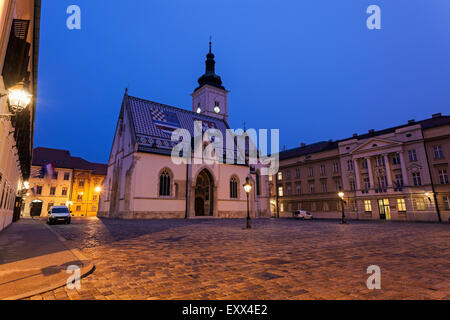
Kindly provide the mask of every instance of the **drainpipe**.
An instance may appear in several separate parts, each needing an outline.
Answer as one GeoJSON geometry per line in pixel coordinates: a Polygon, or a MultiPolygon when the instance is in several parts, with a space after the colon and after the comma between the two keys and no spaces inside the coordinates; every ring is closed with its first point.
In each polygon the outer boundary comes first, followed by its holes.
{"type": "Polygon", "coordinates": [[[190,203],[189,190],[190,183],[189,174],[189,170],[190,166],[187,162],[186,167],[186,198],[185,219],[188,219],[189,207],[190,203]]]}

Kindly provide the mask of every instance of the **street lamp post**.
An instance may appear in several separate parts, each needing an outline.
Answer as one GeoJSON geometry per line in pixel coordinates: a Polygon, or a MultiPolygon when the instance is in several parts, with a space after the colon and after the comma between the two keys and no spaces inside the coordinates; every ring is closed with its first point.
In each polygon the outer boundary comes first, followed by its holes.
{"type": "Polygon", "coordinates": [[[342,224],[346,224],[347,223],[345,215],[344,203],[345,205],[344,196],[345,196],[344,191],[343,193],[342,191],[338,193],[338,195],[341,199],[342,218],[341,221],[342,224]]]}
{"type": "Polygon", "coordinates": [[[251,229],[251,221],[249,209],[249,193],[251,192],[252,186],[249,181],[249,179],[248,177],[246,178],[246,182],[243,186],[247,196],[247,229],[251,229]]]}

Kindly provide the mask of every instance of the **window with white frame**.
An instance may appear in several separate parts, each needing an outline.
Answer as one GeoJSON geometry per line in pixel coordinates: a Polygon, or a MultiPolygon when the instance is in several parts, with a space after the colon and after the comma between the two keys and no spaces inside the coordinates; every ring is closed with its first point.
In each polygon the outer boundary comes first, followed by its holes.
{"type": "Polygon", "coordinates": [[[325,175],[326,173],[326,169],[325,165],[321,165],[320,168],[320,173],[321,175],[325,175]]]}
{"type": "Polygon", "coordinates": [[[448,173],[446,169],[441,169],[439,170],[438,171],[438,172],[440,184],[449,184],[448,173]]]}
{"type": "Polygon", "coordinates": [[[393,165],[399,165],[400,163],[400,156],[397,152],[393,157],[392,160],[393,165]]]}
{"type": "Polygon", "coordinates": [[[301,195],[301,185],[299,182],[296,186],[297,191],[297,195],[301,195]]]}
{"type": "Polygon", "coordinates": [[[338,173],[339,171],[339,164],[336,162],[334,162],[333,165],[333,173],[338,173]]]}
{"type": "Polygon", "coordinates": [[[415,186],[421,186],[422,184],[420,172],[413,172],[412,174],[413,180],[414,187],[415,186]]]}
{"type": "Polygon", "coordinates": [[[414,149],[410,149],[412,150],[408,150],[409,161],[412,162],[416,162],[418,160],[417,157],[416,150],[414,149]]]}
{"type": "Polygon", "coordinates": [[[354,168],[353,160],[347,160],[347,169],[348,171],[352,171],[354,168]]]}
{"type": "Polygon", "coordinates": [[[308,168],[309,172],[308,170],[309,173],[309,177],[313,177],[314,173],[314,171],[312,167],[308,168]]]}
{"type": "Polygon", "coordinates": [[[434,153],[434,158],[436,159],[440,159],[444,158],[444,156],[442,146],[438,145],[436,147],[435,145],[433,149],[434,153]]]}

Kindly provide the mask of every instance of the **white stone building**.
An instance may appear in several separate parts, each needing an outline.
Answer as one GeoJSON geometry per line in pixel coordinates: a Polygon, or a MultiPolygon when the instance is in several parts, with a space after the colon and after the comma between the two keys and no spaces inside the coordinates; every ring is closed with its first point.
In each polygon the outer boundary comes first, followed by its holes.
{"type": "MultiPolygon", "coordinates": [[[[249,197],[251,217],[270,217],[267,177],[260,174],[260,165],[208,163],[175,164],[172,160],[171,152],[176,143],[171,141],[171,133],[177,129],[187,129],[192,137],[194,136],[194,121],[201,121],[203,129],[218,129],[225,138],[228,127],[228,114],[227,91],[222,85],[221,78],[215,74],[215,60],[210,48],[206,62],[206,73],[198,80],[199,86],[192,94],[192,111],[166,105],[130,96],[125,92],[109,160],[107,176],[104,181],[98,215],[103,217],[135,219],[170,218],[213,217],[222,218],[243,217],[247,216],[247,196],[242,186],[248,177],[253,187],[249,197]]],[[[193,152],[187,157],[194,160],[193,152]]],[[[206,148],[208,143],[203,143],[206,148]]]]}

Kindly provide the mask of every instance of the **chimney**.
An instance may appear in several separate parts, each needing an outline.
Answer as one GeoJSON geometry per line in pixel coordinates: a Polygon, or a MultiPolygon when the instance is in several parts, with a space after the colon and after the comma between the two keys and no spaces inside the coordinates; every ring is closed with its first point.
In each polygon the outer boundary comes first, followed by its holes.
{"type": "Polygon", "coordinates": [[[373,129],[371,129],[368,131],[370,134],[375,132],[375,130],[373,129]]]}
{"type": "Polygon", "coordinates": [[[300,147],[302,147],[302,148],[306,146],[306,144],[304,143],[300,143],[300,147]]]}
{"type": "Polygon", "coordinates": [[[358,137],[358,135],[359,134],[355,133],[354,132],[353,137],[358,137]]]}
{"type": "Polygon", "coordinates": [[[436,113],[432,115],[432,118],[437,118],[442,116],[442,113],[436,113]]]}
{"type": "Polygon", "coordinates": [[[408,124],[413,124],[416,122],[414,121],[416,120],[412,119],[408,121],[408,124]]]}

